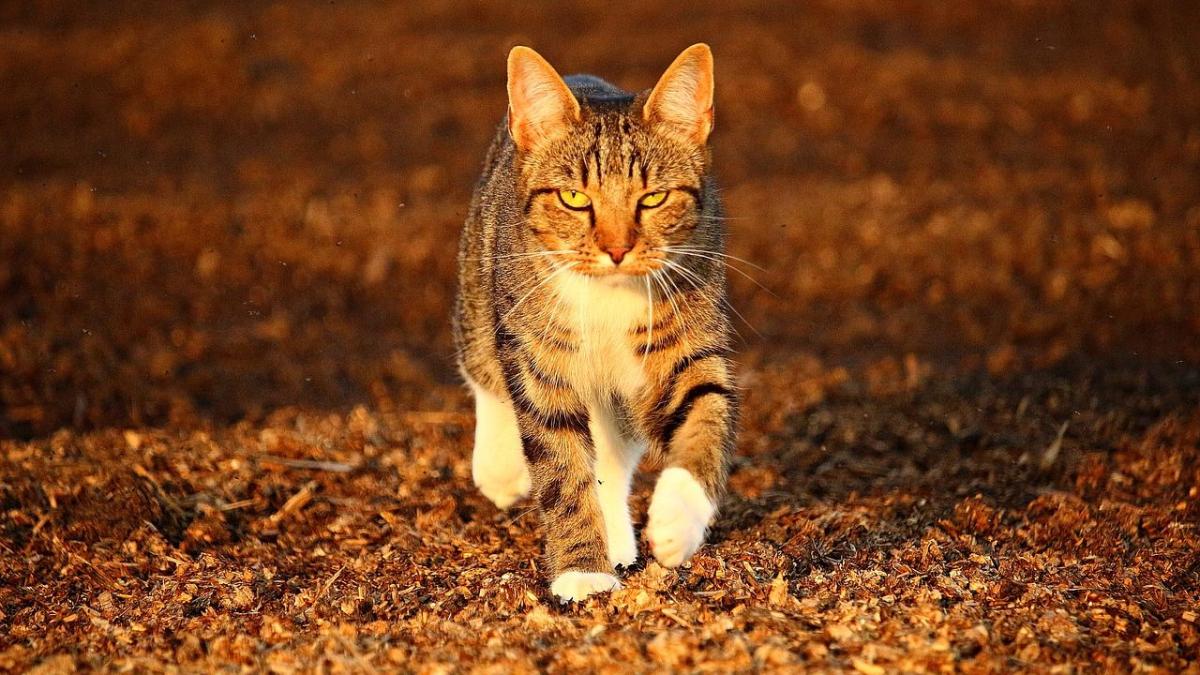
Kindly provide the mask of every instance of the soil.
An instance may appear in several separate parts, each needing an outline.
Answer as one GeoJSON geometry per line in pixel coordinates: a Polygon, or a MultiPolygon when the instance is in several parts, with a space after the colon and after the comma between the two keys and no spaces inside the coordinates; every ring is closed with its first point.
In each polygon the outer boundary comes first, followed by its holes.
{"type": "MultiPolygon", "coordinates": [[[[405,3],[8,3],[0,12],[0,669],[363,671],[762,671],[1200,671],[1200,46],[1200,4],[1183,2],[747,3],[612,5],[585,1],[516,6],[425,0],[405,3]],[[528,503],[501,514],[470,485],[471,404],[454,371],[448,321],[457,235],[489,137],[504,110],[504,55],[513,44],[532,44],[565,72],[590,71],[631,88],[648,87],[683,46],[710,41],[717,58],[716,164],[730,218],[731,286],[746,411],[728,498],[706,546],[679,571],[643,561],[624,577],[625,589],[564,608],[551,598],[539,563],[540,535],[528,503]]],[[[637,484],[637,521],[642,523],[652,471],[637,484]]]]}

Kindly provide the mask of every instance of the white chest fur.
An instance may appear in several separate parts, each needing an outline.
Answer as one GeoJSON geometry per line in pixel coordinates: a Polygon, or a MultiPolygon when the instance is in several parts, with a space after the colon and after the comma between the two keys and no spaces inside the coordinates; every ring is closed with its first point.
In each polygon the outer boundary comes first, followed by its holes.
{"type": "Polygon", "coordinates": [[[558,295],[572,326],[580,337],[580,349],[571,361],[569,376],[572,383],[597,403],[614,391],[631,401],[646,384],[642,357],[635,349],[635,341],[644,337],[631,337],[631,332],[637,325],[645,325],[650,319],[650,298],[642,279],[618,276],[594,278],[568,272],[556,282],[558,295]]]}

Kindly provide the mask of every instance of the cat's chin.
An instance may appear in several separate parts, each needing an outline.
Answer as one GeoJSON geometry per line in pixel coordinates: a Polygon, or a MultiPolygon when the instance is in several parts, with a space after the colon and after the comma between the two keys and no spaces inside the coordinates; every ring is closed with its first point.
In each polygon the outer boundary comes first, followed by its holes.
{"type": "Polygon", "coordinates": [[[579,276],[599,288],[604,288],[616,290],[621,289],[641,290],[644,289],[644,281],[645,275],[636,275],[617,272],[610,272],[606,273],[592,274],[579,273],[579,276]]]}
{"type": "Polygon", "coordinates": [[[593,280],[599,280],[614,284],[641,284],[643,279],[656,270],[640,266],[639,267],[626,269],[611,267],[590,267],[586,269],[575,270],[575,273],[593,280]]]}

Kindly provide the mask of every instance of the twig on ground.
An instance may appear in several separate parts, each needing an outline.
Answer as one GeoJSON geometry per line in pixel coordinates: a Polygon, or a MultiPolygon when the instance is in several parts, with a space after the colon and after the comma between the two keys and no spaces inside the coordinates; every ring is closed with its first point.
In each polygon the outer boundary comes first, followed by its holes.
{"type": "Polygon", "coordinates": [[[315,481],[308,481],[299,491],[294,494],[274,513],[268,517],[268,521],[272,526],[277,525],[284,519],[290,515],[300,510],[311,501],[317,484],[315,481]]]}
{"type": "Polygon", "coordinates": [[[347,473],[353,471],[357,466],[341,462],[316,460],[287,458],[270,455],[260,455],[260,461],[276,463],[287,467],[310,470],[340,473],[347,473]]]}
{"type": "Polygon", "coordinates": [[[343,564],[322,586],[313,599],[310,607],[315,607],[317,603],[329,589],[332,585],[340,576],[345,569],[347,565],[343,564]]]}

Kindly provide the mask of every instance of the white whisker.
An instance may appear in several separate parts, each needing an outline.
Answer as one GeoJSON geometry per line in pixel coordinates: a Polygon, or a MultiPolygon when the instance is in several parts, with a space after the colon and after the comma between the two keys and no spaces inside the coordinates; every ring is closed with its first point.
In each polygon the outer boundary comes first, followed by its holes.
{"type": "Polygon", "coordinates": [[[658,247],[661,250],[672,252],[704,253],[734,260],[743,263],[763,272],[768,272],[767,269],[749,260],[723,252],[704,249],[685,247],[658,247]]]}
{"type": "Polygon", "coordinates": [[[662,289],[664,294],[671,306],[675,322],[680,326],[680,339],[684,346],[685,351],[690,353],[690,347],[687,339],[688,333],[686,322],[674,298],[674,294],[679,292],[678,289],[665,273],[663,270],[657,270],[651,275],[651,279],[662,289]],[[666,288],[669,282],[671,289],[666,288]]]}
{"type": "Polygon", "coordinates": [[[702,287],[706,285],[706,281],[695,272],[685,267],[680,263],[665,258],[662,262],[670,268],[680,273],[682,277],[698,290],[702,289],[702,287]]]}
{"type": "Polygon", "coordinates": [[[494,331],[498,333],[500,328],[529,297],[540,288],[544,286],[563,272],[571,269],[574,265],[573,263],[558,266],[555,271],[540,280],[507,311],[498,321],[494,331]]]}
{"type": "Polygon", "coordinates": [[[646,288],[649,317],[649,322],[647,328],[647,344],[646,349],[642,356],[642,363],[644,368],[646,359],[651,349],[653,342],[654,312],[654,304],[651,286],[648,277],[643,277],[644,284],[646,288]]]}
{"type": "Polygon", "coordinates": [[[709,255],[714,252],[708,251],[701,253],[691,249],[686,250],[663,247],[658,247],[661,250],[683,256],[689,256],[699,258],[723,265],[727,268],[736,272],[750,281],[773,297],[778,297],[775,293],[761,283],[746,272],[714,255],[709,255]]]}
{"type": "Polygon", "coordinates": [[[475,261],[492,260],[508,260],[539,257],[576,254],[578,251],[570,250],[548,250],[546,251],[539,251],[491,256],[473,257],[465,258],[465,260],[475,261]]]}
{"type": "Polygon", "coordinates": [[[553,325],[557,326],[557,319],[565,305],[569,310],[569,306],[564,297],[561,293],[555,293],[555,298],[553,304],[551,305],[547,314],[547,326],[553,325]]]}
{"type": "MultiPolygon", "coordinates": [[[[664,259],[662,262],[678,272],[698,290],[702,288],[704,281],[697,273],[685,267],[677,262],[664,259]]],[[[763,337],[761,333],[736,309],[728,298],[722,295],[721,300],[726,307],[731,311],[757,335],[763,337]]],[[[733,330],[737,333],[736,327],[730,326],[733,330]]]]}

